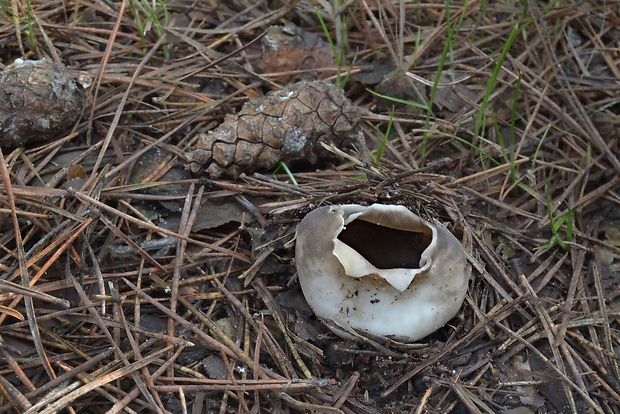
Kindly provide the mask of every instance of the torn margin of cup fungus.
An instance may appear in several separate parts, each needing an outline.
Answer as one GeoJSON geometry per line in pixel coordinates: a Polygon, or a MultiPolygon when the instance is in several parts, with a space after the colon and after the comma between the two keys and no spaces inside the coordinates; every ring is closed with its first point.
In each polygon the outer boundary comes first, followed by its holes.
{"type": "MultiPolygon", "coordinates": [[[[344,327],[359,329],[405,342],[416,341],[439,329],[455,316],[464,301],[470,275],[463,246],[452,234],[439,223],[431,223],[422,219],[403,206],[374,204],[369,207],[351,204],[321,207],[307,214],[297,227],[296,260],[299,279],[304,295],[317,317],[332,320],[344,327]]],[[[350,338],[348,334],[330,326],[339,337],[350,338]]]]}

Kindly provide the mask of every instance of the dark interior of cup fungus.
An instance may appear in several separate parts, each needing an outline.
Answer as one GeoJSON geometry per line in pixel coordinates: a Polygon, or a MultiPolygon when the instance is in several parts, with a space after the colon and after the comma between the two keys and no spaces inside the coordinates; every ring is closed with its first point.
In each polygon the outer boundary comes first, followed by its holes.
{"type": "Polygon", "coordinates": [[[357,219],[347,224],[337,237],[341,241],[355,250],[378,269],[405,268],[413,269],[418,268],[422,252],[429,246],[432,240],[432,233],[430,229],[426,232],[417,232],[401,230],[378,225],[361,219],[357,219]]]}

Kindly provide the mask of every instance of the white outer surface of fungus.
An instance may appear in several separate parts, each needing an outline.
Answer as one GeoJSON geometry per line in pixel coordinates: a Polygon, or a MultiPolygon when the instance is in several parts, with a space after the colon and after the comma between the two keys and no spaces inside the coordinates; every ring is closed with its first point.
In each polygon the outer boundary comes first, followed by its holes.
{"type": "MultiPolygon", "coordinates": [[[[454,236],[439,223],[433,224],[422,219],[403,206],[396,206],[375,204],[369,207],[354,205],[326,206],[310,212],[297,227],[296,260],[299,278],[303,293],[310,306],[318,317],[333,320],[344,327],[365,330],[378,335],[392,336],[396,339],[409,342],[419,340],[440,328],[456,315],[464,300],[470,275],[462,245],[454,236]],[[341,232],[346,232],[347,226],[355,220],[361,220],[386,228],[415,233],[426,240],[421,247],[412,246],[409,259],[408,246],[400,246],[389,251],[402,256],[404,261],[420,255],[418,266],[380,268],[374,265],[355,249],[338,238],[341,232]]],[[[332,329],[337,335],[349,337],[346,333],[332,329]]],[[[399,256],[388,259],[400,262],[399,256]]],[[[380,246],[369,246],[370,251],[380,246]]]]}

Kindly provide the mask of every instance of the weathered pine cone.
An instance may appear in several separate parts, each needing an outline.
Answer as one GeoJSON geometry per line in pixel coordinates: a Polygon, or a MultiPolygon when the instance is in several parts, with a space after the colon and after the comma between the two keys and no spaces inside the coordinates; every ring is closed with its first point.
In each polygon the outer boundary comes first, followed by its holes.
{"type": "Polygon", "coordinates": [[[81,115],[84,103],[84,94],[71,75],[65,68],[45,59],[36,61],[26,60],[16,60],[15,67],[0,74],[0,147],[12,147],[28,145],[33,142],[50,140],[73,126],[81,115]]]}
{"type": "Polygon", "coordinates": [[[188,168],[194,172],[206,171],[213,179],[223,175],[235,178],[241,174],[273,168],[279,161],[292,162],[302,160],[314,164],[321,159],[328,157],[330,153],[321,146],[321,142],[341,147],[354,140],[359,141],[363,140],[360,128],[360,112],[344,94],[340,88],[330,83],[321,81],[301,81],[275,92],[271,92],[261,98],[245,103],[237,115],[227,115],[223,123],[213,131],[200,134],[196,149],[186,154],[189,161],[188,168]]]}

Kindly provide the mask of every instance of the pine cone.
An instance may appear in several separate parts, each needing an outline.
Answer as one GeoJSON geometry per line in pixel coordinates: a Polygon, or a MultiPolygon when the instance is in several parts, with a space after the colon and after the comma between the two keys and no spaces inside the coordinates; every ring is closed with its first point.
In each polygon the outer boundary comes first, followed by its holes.
{"type": "Polygon", "coordinates": [[[32,142],[50,140],[73,126],[82,113],[84,102],[84,95],[69,72],[63,67],[44,59],[36,61],[26,60],[16,61],[15,67],[4,72],[0,76],[0,145],[8,147],[23,146],[32,142]]]}
{"type": "Polygon", "coordinates": [[[329,156],[329,152],[320,145],[321,141],[341,148],[350,141],[363,139],[359,125],[360,121],[359,111],[336,85],[322,81],[301,81],[275,92],[271,92],[262,98],[247,102],[237,115],[227,115],[223,123],[213,131],[200,134],[196,150],[187,154],[189,162],[188,168],[194,172],[205,171],[214,179],[224,175],[235,178],[244,173],[273,168],[279,161],[288,162],[304,160],[312,164],[329,156]]]}

